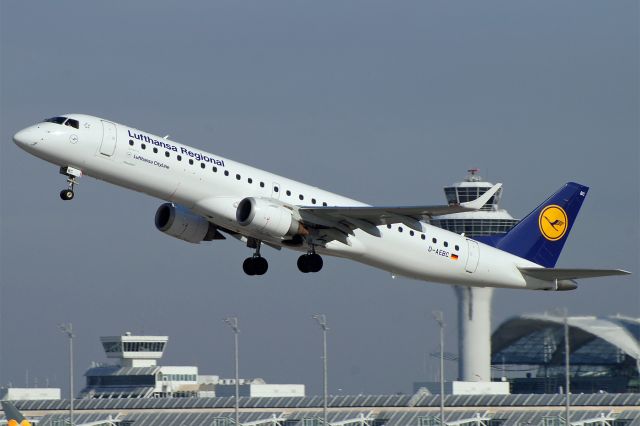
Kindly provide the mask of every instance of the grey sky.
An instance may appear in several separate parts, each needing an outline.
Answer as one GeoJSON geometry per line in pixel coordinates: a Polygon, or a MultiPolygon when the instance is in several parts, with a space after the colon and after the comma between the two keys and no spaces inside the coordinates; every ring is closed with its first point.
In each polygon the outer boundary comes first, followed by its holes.
{"type": "MultiPolygon", "coordinates": [[[[0,384],[23,385],[27,368],[31,378],[66,388],[66,341],[55,324],[71,321],[77,330],[77,368],[82,372],[91,361],[104,361],[99,336],[125,332],[167,334],[171,337],[163,364],[198,365],[203,373],[233,376],[232,335],[221,318],[237,314],[241,328],[241,376],[307,384],[310,393],[321,393],[320,331],[310,315],[326,312],[330,328],[330,391],[349,393],[409,392],[413,381],[435,376],[435,363],[424,356],[437,348],[437,330],[430,314],[435,308],[445,311],[447,350],[455,352],[455,298],[448,286],[408,281],[353,262],[327,258],[322,273],[303,275],[296,270],[296,253],[265,250],[271,268],[262,280],[243,275],[240,262],[251,252],[234,240],[193,246],[155,231],[152,218],[160,201],[87,178],[83,178],[72,203],[57,198],[65,182],[54,167],[19,150],[10,139],[14,132],[45,117],[68,112],[84,112],[124,123],[218,154],[374,204],[443,204],[443,186],[463,178],[468,167],[479,167],[489,180],[504,183],[503,207],[519,219],[566,181],[574,180],[592,187],[558,265],[564,267],[620,267],[637,273],[633,277],[586,280],[577,291],[565,293],[498,291],[494,299],[493,326],[510,316],[567,306],[572,314],[639,314],[640,296],[638,282],[639,210],[638,1],[570,1],[398,2],[358,1],[28,2],[9,0],[0,2],[1,89],[0,200],[0,384]]],[[[454,364],[446,375],[455,379],[454,364]]]]}

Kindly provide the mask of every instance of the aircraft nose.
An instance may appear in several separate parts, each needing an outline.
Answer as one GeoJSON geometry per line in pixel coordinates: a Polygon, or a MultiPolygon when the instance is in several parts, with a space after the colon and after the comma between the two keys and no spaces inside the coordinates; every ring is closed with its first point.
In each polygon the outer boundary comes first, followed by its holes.
{"type": "Polygon", "coordinates": [[[36,133],[32,127],[31,127],[18,131],[13,137],[14,143],[21,147],[32,146],[38,143],[39,139],[36,134],[36,133]]]}

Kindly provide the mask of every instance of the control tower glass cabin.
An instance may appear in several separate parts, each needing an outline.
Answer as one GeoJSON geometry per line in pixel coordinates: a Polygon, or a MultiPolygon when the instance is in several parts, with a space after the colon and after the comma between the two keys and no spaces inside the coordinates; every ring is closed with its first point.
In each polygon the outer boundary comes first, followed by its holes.
{"type": "MultiPolygon", "coordinates": [[[[432,225],[469,237],[486,236],[506,233],[519,222],[506,211],[498,207],[502,192],[501,187],[496,194],[478,211],[466,212],[434,217],[431,221],[432,225]]],[[[459,204],[477,199],[493,186],[490,182],[483,181],[478,169],[470,169],[465,180],[444,188],[448,204],[459,204]]]]}

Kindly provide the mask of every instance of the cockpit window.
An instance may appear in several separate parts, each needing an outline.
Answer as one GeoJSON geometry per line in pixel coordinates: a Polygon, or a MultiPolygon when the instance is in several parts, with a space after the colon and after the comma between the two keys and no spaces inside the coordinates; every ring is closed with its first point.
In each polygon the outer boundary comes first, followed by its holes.
{"type": "Polygon", "coordinates": [[[44,122],[48,122],[62,125],[63,124],[74,128],[79,129],[79,122],[78,120],[72,119],[65,117],[59,116],[61,117],[56,117],[45,119],[44,122]]]}
{"type": "Polygon", "coordinates": [[[65,117],[52,117],[54,118],[49,118],[44,120],[44,122],[48,122],[58,124],[62,124],[68,119],[65,117]]]}
{"type": "Polygon", "coordinates": [[[68,119],[65,123],[66,126],[69,126],[74,128],[79,129],[79,121],[74,119],[68,119]]]}

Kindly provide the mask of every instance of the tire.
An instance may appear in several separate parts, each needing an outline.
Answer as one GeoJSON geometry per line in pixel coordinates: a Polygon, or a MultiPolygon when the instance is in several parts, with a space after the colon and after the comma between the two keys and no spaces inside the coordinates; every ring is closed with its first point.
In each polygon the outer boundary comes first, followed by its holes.
{"type": "Polygon", "coordinates": [[[315,253],[310,255],[309,256],[309,265],[310,272],[314,273],[318,272],[322,269],[323,265],[323,260],[321,256],[315,253]]]}
{"type": "Polygon", "coordinates": [[[305,254],[300,256],[297,261],[297,265],[300,272],[304,273],[308,273],[310,272],[309,267],[309,262],[308,255],[305,254]]]}
{"type": "Polygon", "coordinates": [[[67,189],[60,191],[60,198],[63,200],[71,200],[74,198],[74,194],[73,190],[67,189]]]}
{"type": "Polygon", "coordinates": [[[257,257],[253,259],[253,263],[255,272],[255,275],[263,275],[267,272],[268,268],[268,262],[265,258],[261,257],[257,257]]]}
{"type": "Polygon", "coordinates": [[[256,270],[255,265],[254,258],[250,257],[244,260],[243,265],[243,270],[247,275],[251,276],[256,275],[256,270]]]}

